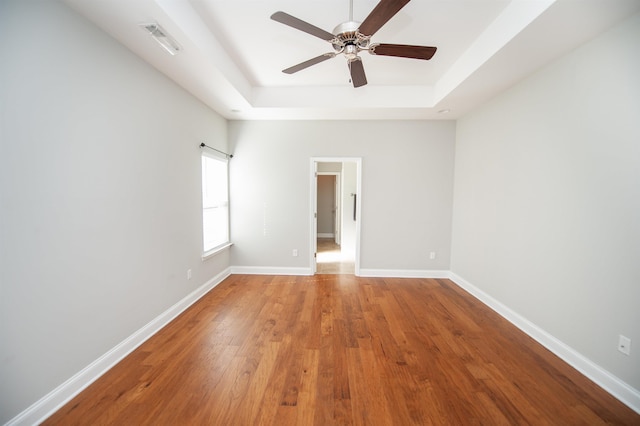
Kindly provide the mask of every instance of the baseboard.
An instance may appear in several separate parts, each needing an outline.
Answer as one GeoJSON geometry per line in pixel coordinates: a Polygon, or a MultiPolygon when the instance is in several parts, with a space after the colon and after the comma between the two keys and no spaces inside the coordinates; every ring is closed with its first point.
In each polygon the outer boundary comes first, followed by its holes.
{"type": "Polygon", "coordinates": [[[24,425],[34,425],[42,422],[101,376],[125,357],[147,340],[231,274],[230,268],[227,268],[164,312],[116,346],[66,381],[8,422],[5,426],[24,425]]]}
{"type": "Polygon", "coordinates": [[[640,414],[640,391],[636,389],[585,357],[567,345],[481,290],[456,274],[450,273],[449,277],[454,283],[468,292],[538,342],[616,398],[635,411],[640,414]]]}
{"type": "Polygon", "coordinates": [[[244,266],[232,266],[230,269],[232,274],[262,275],[313,275],[311,268],[305,267],[302,268],[298,267],[278,267],[244,266]]]}
{"type": "Polygon", "coordinates": [[[317,237],[320,238],[334,238],[335,236],[335,234],[333,233],[317,233],[317,237]]]}
{"type": "Polygon", "coordinates": [[[358,276],[365,277],[376,277],[399,278],[449,278],[450,274],[449,271],[443,270],[407,270],[385,269],[369,269],[361,268],[358,276]]]}
{"type": "MultiPolygon", "coordinates": [[[[357,276],[362,277],[378,277],[411,278],[449,278],[449,271],[441,270],[418,270],[364,269],[361,268],[357,276]]],[[[266,275],[313,275],[311,268],[283,267],[266,267],[244,266],[235,266],[231,267],[231,274],[266,275]]]]}

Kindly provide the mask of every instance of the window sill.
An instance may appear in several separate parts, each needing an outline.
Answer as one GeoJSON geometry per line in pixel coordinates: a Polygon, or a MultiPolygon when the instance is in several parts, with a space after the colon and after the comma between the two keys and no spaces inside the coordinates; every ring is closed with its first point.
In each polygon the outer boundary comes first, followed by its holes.
{"type": "Polygon", "coordinates": [[[204,261],[214,256],[227,249],[234,244],[230,242],[218,247],[216,247],[216,248],[206,252],[202,255],[202,260],[204,261]]]}

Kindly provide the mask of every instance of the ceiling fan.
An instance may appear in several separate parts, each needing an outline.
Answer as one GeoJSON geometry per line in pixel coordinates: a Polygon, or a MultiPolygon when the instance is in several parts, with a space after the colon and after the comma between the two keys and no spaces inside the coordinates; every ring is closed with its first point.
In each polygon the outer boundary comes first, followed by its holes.
{"type": "Polygon", "coordinates": [[[349,21],[339,24],[331,33],[281,11],[274,13],[271,19],[327,41],[332,45],[334,51],[313,58],[283,70],[287,74],[292,74],[341,54],[346,57],[352,83],[355,88],[366,85],[367,81],[362,61],[358,54],[362,51],[368,51],[371,55],[389,56],[428,60],[432,58],[436,51],[436,47],[395,44],[370,43],[370,38],[401,9],[411,0],[381,0],[365,19],[362,23],[353,21],[353,0],[351,0],[349,21]]]}

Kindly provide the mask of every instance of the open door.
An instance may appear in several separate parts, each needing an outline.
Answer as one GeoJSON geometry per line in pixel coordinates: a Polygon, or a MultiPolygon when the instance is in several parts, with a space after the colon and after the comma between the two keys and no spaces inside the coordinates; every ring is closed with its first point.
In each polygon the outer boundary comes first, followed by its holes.
{"type": "Polygon", "coordinates": [[[340,174],[336,174],[334,182],[334,206],[333,210],[334,222],[334,240],[337,245],[341,245],[341,226],[342,222],[341,217],[341,200],[342,196],[341,191],[341,185],[340,174]]]}
{"type": "Polygon", "coordinates": [[[317,271],[317,190],[318,168],[318,162],[312,160],[312,175],[311,179],[312,183],[311,209],[312,217],[312,229],[313,229],[311,241],[312,241],[311,260],[311,269],[313,276],[317,271]]]}

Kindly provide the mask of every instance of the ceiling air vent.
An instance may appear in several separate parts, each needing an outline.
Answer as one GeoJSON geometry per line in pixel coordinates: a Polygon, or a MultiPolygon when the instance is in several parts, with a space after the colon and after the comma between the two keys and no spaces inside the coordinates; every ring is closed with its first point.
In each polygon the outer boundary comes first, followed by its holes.
{"type": "Polygon", "coordinates": [[[156,23],[145,23],[140,25],[140,27],[147,31],[150,35],[162,48],[166,50],[169,54],[174,55],[178,54],[182,49],[182,48],[173,37],[168,34],[165,29],[156,23]]]}

